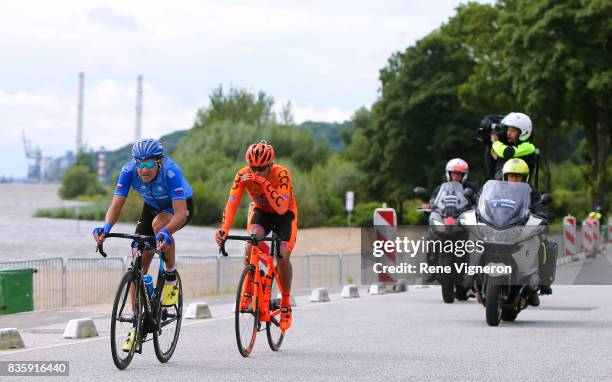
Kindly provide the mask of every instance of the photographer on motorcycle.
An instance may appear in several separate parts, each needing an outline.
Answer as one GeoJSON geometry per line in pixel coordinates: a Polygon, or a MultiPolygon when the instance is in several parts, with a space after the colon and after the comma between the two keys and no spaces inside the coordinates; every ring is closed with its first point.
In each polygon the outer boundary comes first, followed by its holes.
{"type": "Polygon", "coordinates": [[[536,165],[537,151],[535,146],[529,141],[532,133],[532,123],[530,119],[526,114],[515,112],[511,112],[500,120],[498,116],[487,116],[481,121],[480,138],[487,146],[486,161],[489,177],[501,180],[503,177],[502,170],[505,163],[512,158],[520,158],[525,161],[529,169],[529,175],[533,175],[536,165]]]}
{"type": "MultiPolygon", "coordinates": [[[[504,181],[513,182],[528,182],[529,178],[529,168],[527,164],[523,159],[518,158],[514,158],[509,160],[504,164],[502,172],[504,181]]],[[[532,213],[541,217],[546,220],[549,220],[549,215],[545,209],[543,204],[541,201],[541,196],[538,190],[533,186],[531,186],[531,193],[530,197],[532,206],[531,211],[532,213]]],[[[552,289],[550,285],[540,284],[540,294],[552,294],[552,289]]],[[[535,292],[529,297],[529,303],[534,306],[539,306],[539,298],[535,292]]],[[[541,265],[544,259],[540,258],[540,263],[541,265]]]]}

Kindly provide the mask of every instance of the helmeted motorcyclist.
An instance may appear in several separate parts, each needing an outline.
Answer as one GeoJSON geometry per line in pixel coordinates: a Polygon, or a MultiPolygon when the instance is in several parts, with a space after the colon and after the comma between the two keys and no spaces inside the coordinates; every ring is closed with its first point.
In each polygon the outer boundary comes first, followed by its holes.
{"type": "MultiPolygon", "coordinates": [[[[502,170],[503,176],[503,180],[510,182],[528,182],[529,178],[529,168],[526,162],[519,158],[514,158],[507,161],[504,165],[502,170]]],[[[543,204],[541,201],[541,196],[537,189],[533,186],[531,186],[531,192],[530,197],[532,206],[530,209],[532,213],[541,217],[546,220],[549,220],[549,215],[545,209],[543,204]]],[[[539,298],[536,293],[532,293],[529,297],[529,303],[534,306],[539,306],[539,298]]],[[[551,294],[552,292],[550,285],[544,284],[540,284],[540,290],[541,294],[551,294]]],[[[544,259],[540,259],[541,264],[544,259]]]]}
{"type": "Polygon", "coordinates": [[[487,159],[494,162],[494,173],[495,179],[501,180],[503,177],[502,170],[504,165],[509,159],[516,158],[520,158],[525,161],[529,169],[529,175],[533,176],[536,165],[536,147],[530,141],[532,133],[532,123],[530,118],[526,114],[517,112],[511,112],[502,119],[500,123],[501,127],[505,130],[505,136],[507,144],[503,143],[499,136],[498,130],[491,130],[491,146],[487,159]]]}
{"type": "MultiPolygon", "coordinates": [[[[467,200],[470,204],[474,204],[474,197],[478,191],[479,188],[477,184],[468,180],[469,170],[469,166],[467,162],[460,158],[455,158],[448,161],[445,167],[445,173],[446,181],[450,182],[451,181],[461,183],[464,189],[471,189],[473,192],[473,196],[467,200]]],[[[438,264],[437,254],[432,252],[427,254],[427,262],[430,266],[438,264]]],[[[438,185],[433,192],[430,201],[425,207],[431,207],[440,190],[442,185],[438,185]]],[[[431,272],[424,280],[425,283],[431,283],[435,281],[436,275],[431,272]]]]}
{"type": "MultiPolygon", "coordinates": [[[[445,176],[447,181],[453,181],[461,183],[464,189],[471,188],[475,195],[478,191],[479,188],[477,184],[468,180],[469,170],[469,166],[467,162],[460,158],[455,158],[448,161],[445,167],[445,176]]],[[[433,191],[432,196],[430,203],[435,199],[442,185],[438,185],[433,191]]],[[[473,202],[473,200],[469,200],[469,202],[473,202]]]]}

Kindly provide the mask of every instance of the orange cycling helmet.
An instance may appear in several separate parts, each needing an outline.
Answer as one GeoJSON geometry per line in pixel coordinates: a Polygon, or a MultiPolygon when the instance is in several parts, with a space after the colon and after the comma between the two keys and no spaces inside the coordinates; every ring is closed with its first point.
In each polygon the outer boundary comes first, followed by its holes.
{"type": "Polygon", "coordinates": [[[245,159],[249,166],[256,167],[264,167],[270,165],[274,161],[275,157],[275,153],[273,147],[265,140],[261,140],[258,142],[250,145],[245,154],[245,159]]]}

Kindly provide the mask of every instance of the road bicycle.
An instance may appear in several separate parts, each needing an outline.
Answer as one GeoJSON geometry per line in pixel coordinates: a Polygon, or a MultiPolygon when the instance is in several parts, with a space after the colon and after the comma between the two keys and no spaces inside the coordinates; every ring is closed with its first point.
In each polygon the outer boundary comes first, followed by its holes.
{"type": "MultiPolygon", "coordinates": [[[[150,341],[146,335],[151,334],[157,359],[164,364],[173,356],[179,338],[182,316],[183,300],[182,283],[178,271],[176,271],[177,283],[179,290],[178,302],[172,306],[161,306],[161,299],[164,282],[164,264],[166,260],[166,256],[164,252],[152,250],[160,256],[160,261],[156,285],[150,296],[147,291],[144,279],[145,275],[142,268],[142,253],[146,246],[145,242],[155,242],[155,237],[142,235],[117,233],[109,233],[106,238],[121,238],[133,240],[133,246],[136,250],[131,266],[124,275],[119,284],[114,301],[111,320],[111,333],[110,338],[113,361],[118,369],[123,370],[129,365],[135,353],[142,354],[142,343],[150,341]],[[131,334],[132,330],[136,332],[128,352],[122,348],[126,340],[131,334]]],[[[103,242],[98,242],[97,250],[103,257],[107,256],[103,249],[103,242]]]]}
{"type": "Polygon", "coordinates": [[[280,350],[286,331],[280,329],[280,299],[271,297],[274,284],[280,285],[274,262],[274,258],[282,259],[283,255],[280,252],[280,239],[274,232],[271,237],[258,238],[254,233],[248,236],[226,236],[220,247],[220,251],[224,256],[228,255],[225,249],[225,241],[230,240],[240,240],[251,244],[251,248],[247,263],[241,275],[237,290],[235,306],[235,331],[238,350],[242,356],[248,357],[253,349],[257,333],[264,330],[262,327],[264,323],[269,346],[274,351],[280,350]],[[267,251],[267,246],[259,244],[265,242],[271,242],[271,250],[267,251]]]}

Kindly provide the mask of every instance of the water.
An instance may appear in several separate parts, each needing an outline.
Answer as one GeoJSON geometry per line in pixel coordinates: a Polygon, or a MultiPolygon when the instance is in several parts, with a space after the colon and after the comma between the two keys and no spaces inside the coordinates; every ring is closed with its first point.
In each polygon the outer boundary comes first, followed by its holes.
{"type": "MultiPolygon", "coordinates": [[[[92,237],[93,227],[101,226],[104,222],[62,219],[36,218],[32,216],[36,209],[73,206],[83,204],[78,202],[63,201],[57,194],[60,185],[50,184],[28,184],[10,183],[0,185],[0,200],[4,201],[0,214],[0,262],[60,257],[95,258],[101,256],[95,252],[95,243],[92,237]]],[[[175,234],[177,253],[183,256],[196,256],[217,255],[217,249],[214,239],[215,228],[187,226],[175,234]]],[[[105,242],[105,252],[111,257],[122,257],[130,254],[129,240],[112,238],[105,242]]],[[[132,233],[135,228],[135,222],[132,224],[118,223],[111,232],[121,232],[132,233]]],[[[240,243],[227,246],[231,255],[241,255],[240,243]]]]}

